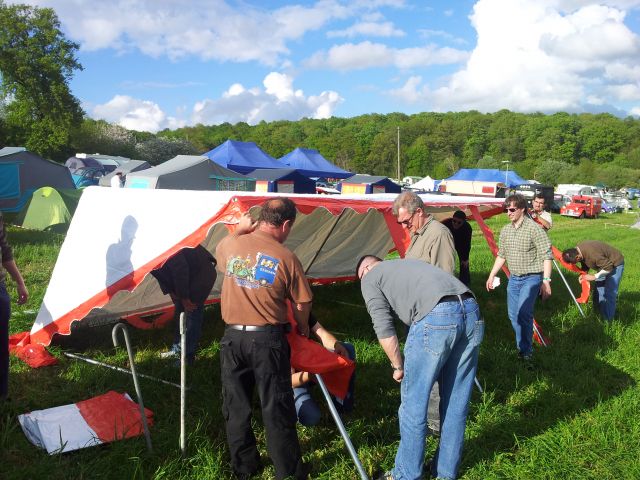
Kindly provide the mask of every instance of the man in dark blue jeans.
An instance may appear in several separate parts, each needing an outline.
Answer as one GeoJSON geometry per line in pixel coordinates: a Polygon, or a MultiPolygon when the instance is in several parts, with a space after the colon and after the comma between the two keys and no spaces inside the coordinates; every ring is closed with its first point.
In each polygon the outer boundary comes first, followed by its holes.
{"type": "Polygon", "coordinates": [[[425,442],[428,431],[427,422],[429,394],[436,379],[440,381],[440,410],[442,425],[439,446],[431,464],[432,476],[444,479],[456,479],[461,457],[469,402],[477,368],[479,347],[484,333],[484,324],[477,303],[469,288],[448,272],[419,260],[410,259],[382,261],[376,256],[365,256],[357,263],[356,272],[361,281],[361,290],[378,339],[391,363],[393,379],[401,383],[401,404],[399,409],[400,441],[393,470],[376,477],[381,480],[416,480],[423,476],[425,442]],[[404,350],[404,360],[395,330],[393,311],[402,322],[410,327],[404,350]]]}
{"type": "Polygon", "coordinates": [[[163,293],[171,296],[175,309],[174,341],[171,350],[160,355],[164,358],[180,356],[180,340],[179,317],[182,312],[186,312],[186,324],[187,328],[186,341],[186,356],[188,365],[193,365],[202,329],[204,303],[209,295],[217,277],[216,262],[213,256],[203,246],[199,245],[194,248],[184,248],[167,260],[161,268],[152,271],[151,273],[157,280],[163,293]]]}

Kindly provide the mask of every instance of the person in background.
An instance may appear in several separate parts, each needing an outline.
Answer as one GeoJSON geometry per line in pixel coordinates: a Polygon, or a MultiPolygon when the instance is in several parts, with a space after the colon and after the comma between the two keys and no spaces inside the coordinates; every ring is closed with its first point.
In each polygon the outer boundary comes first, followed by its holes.
{"type": "Polygon", "coordinates": [[[225,275],[221,293],[221,314],[226,325],[224,335],[220,342],[220,352],[223,410],[232,468],[237,478],[248,479],[260,470],[260,456],[252,426],[252,405],[254,389],[258,391],[266,433],[268,453],[274,464],[276,480],[292,477],[299,480],[308,478],[309,466],[303,462],[296,427],[296,417],[291,380],[290,349],[286,335],[290,330],[287,311],[289,301],[294,305],[293,314],[301,335],[309,336],[308,320],[313,296],[299,259],[283,245],[290,233],[296,218],[296,209],[293,200],[283,197],[274,197],[264,202],[257,223],[252,222],[248,214],[242,216],[235,232],[219,241],[216,250],[219,268],[225,275]]]}
{"type": "Polygon", "coordinates": [[[540,193],[536,193],[532,202],[532,208],[529,212],[529,216],[535,221],[539,224],[547,231],[552,228],[553,221],[550,212],[545,210],[546,204],[546,200],[542,193],[538,192],[540,193]]]}
{"type": "Polygon", "coordinates": [[[0,211],[0,259],[1,263],[0,270],[0,403],[7,399],[8,393],[9,363],[9,322],[11,314],[11,303],[9,295],[6,288],[6,273],[8,273],[16,284],[18,296],[17,302],[20,306],[28,301],[29,294],[21,274],[14,260],[12,250],[8,242],[2,215],[0,211]]]}
{"type": "MultiPolygon", "coordinates": [[[[295,371],[292,367],[292,382],[295,406],[298,420],[303,426],[316,426],[320,421],[322,416],[319,406],[312,397],[310,392],[314,379],[314,375],[308,372],[300,371],[295,371]]],[[[309,329],[321,342],[325,348],[351,360],[356,360],[356,355],[355,349],[352,344],[345,342],[339,342],[333,334],[326,329],[310,313],[309,320],[309,329]]],[[[339,411],[345,413],[349,413],[353,410],[354,398],[355,372],[351,378],[347,395],[343,400],[334,397],[334,403],[339,411]]]]}
{"type": "Polygon", "coordinates": [[[460,210],[456,210],[452,217],[443,221],[443,225],[447,227],[451,233],[453,237],[455,249],[458,255],[460,266],[458,278],[466,285],[470,286],[470,278],[469,257],[471,248],[472,232],[472,227],[467,221],[465,213],[460,210]]]}
{"type": "Polygon", "coordinates": [[[507,300],[508,314],[515,333],[518,354],[523,361],[531,362],[533,353],[533,315],[535,302],[539,293],[545,301],[551,294],[551,281],[552,259],[551,243],[545,231],[526,215],[527,204],[525,198],[518,193],[505,198],[505,212],[511,222],[502,228],[499,239],[499,249],[493,266],[486,283],[487,292],[493,290],[495,277],[505,263],[511,273],[507,288],[507,300]]]}
{"type": "Polygon", "coordinates": [[[111,178],[110,182],[110,186],[113,188],[120,188],[124,187],[124,176],[122,172],[116,172],[111,178]]]}
{"type": "Polygon", "coordinates": [[[356,267],[356,273],[361,282],[361,291],[377,337],[391,364],[393,379],[401,383],[401,404],[398,412],[400,432],[400,441],[393,469],[378,476],[377,480],[417,480],[423,478],[429,395],[436,378],[440,378],[442,425],[439,446],[431,463],[431,478],[452,479],[456,478],[462,454],[467,413],[478,363],[479,348],[484,334],[484,323],[477,303],[470,289],[448,272],[416,259],[405,259],[382,261],[377,257],[369,255],[361,258],[356,267]],[[394,313],[410,329],[405,344],[403,358],[394,325],[394,313]]]}
{"type": "Polygon", "coordinates": [[[594,306],[603,318],[610,322],[615,315],[618,291],[624,269],[624,257],[619,250],[603,242],[590,240],[578,243],[576,247],[562,251],[562,256],[564,261],[571,264],[581,263],[581,269],[585,273],[580,276],[580,280],[595,281],[595,288],[593,292],[593,300],[594,306]],[[588,274],[589,269],[596,270],[596,274],[588,274]]]}
{"type": "MultiPolygon", "coordinates": [[[[407,191],[400,194],[394,201],[391,212],[396,216],[398,223],[408,230],[411,238],[409,246],[404,257],[418,259],[442,269],[446,272],[453,274],[455,266],[455,247],[452,234],[447,228],[428,213],[422,200],[416,193],[407,191]]],[[[439,383],[436,381],[430,394],[429,413],[429,427],[436,435],[440,430],[439,397],[439,383]]]]}
{"type": "Polygon", "coordinates": [[[216,268],[216,261],[209,251],[200,244],[194,248],[184,248],[168,259],[162,267],[151,272],[158,282],[163,294],[169,294],[174,304],[174,340],[170,351],[160,353],[161,358],[180,357],[181,350],[179,317],[182,312],[186,312],[186,356],[187,364],[193,365],[195,361],[195,354],[201,337],[204,306],[206,300],[211,292],[217,276],[216,268]]]}

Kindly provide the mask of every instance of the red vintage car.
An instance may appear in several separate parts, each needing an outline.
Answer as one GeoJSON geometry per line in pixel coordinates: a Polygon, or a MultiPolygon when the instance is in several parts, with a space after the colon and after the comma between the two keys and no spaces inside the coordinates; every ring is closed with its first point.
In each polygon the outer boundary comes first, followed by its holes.
{"type": "Polygon", "coordinates": [[[602,199],[596,196],[574,195],[572,197],[571,202],[567,204],[560,209],[560,214],[566,216],[578,218],[597,218],[602,210],[602,199]]]}

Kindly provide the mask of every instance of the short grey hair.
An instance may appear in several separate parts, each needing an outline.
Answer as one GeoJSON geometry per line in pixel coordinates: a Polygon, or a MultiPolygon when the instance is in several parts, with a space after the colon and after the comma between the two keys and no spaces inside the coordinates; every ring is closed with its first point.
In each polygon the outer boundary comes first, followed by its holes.
{"type": "Polygon", "coordinates": [[[425,213],[425,206],[422,200],[416,193],[410,191],[406,191],[397,196],[393,204],[392,208],[392,212],[394,216],[398,216],[399,208],[405,208],[409,214],[414,214],[418,208],[422,209],[425,213]]]}

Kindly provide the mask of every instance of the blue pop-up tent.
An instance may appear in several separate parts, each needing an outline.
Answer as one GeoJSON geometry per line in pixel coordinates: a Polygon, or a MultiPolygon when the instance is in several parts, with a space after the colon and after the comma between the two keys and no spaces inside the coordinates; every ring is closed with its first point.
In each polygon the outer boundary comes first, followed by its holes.
{"type": "Polygon", "coordinates": [[[211,160],[221,166],[242,174],[246,174],[256,169],[273,168],[288,168],[283,164],[263,151],[254,142],[244,142],[228,140],[210,151],[202,154],[211,160]]]}
{"type": "Polygon", "coordinates": [[[277,160],[292,168],[296,169],[301,173],[309,177],[342,178],[347,178],[352,176],[353,174],[334,165],[322,156],[317,150],[300,148],[297,148],[277,160]]]}
{"type": "Polygon", "coordinates": [[[446,179],[447,181],[454,180],[458,180],[482,182],[501,182],[505,183],[507,187],[512,187],[523,184],[527,182],[514,171],[503,171],[496,169],[460,169],[452,176],[446,179]]]}

